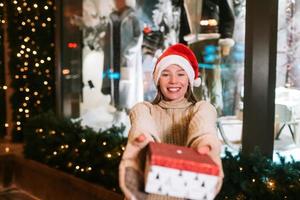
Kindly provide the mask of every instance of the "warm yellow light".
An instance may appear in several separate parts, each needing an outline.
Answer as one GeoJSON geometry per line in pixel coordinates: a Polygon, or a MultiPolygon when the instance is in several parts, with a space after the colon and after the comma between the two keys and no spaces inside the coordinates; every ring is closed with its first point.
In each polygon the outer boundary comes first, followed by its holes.
{"type": "Polygon", "coordinates": [[[40,60],[40,63],[44,63],[45,62],[42,58],[42,60],[40,60]]]}
{"type": "Polygon", "coordinates": [[[201,20],[200,23],[200,25],[205,26],[209,25],[208,24],[208,20],[201,20]]]}
{"type": "Polygon", "coordinates": [[[25,91],[28,92],[31,90],[28,88],[26,88],[25,91]]]}
{"type": "Polygon", "coordinates": [[[35,67],[39,67],[39,63],[35,63],[35,67]]]}
{"type": "Polygon", "coordinates": [[[47,10],[48,10],[48,6],[44,6],[44,9],[47,10]]]}
{"type": "Polygon", "coordinates": [[[46,23],[42,23],[42,27],[46,27],[46,23]]]}
{"type": "Polygon", "coordinates": [[[9,147],[5,147],[5,152],[8,153],[10,152],[10,148],[9,147]]]}
{"type": "Polygon", "coordinates": [[[50,132],[51,135],[55,135],[57,133],[53,130],[51,131],[50,132]]]}
{"type": "Polygon", "coordinates": [[[22,124],[20,123],[22,122],[18,121],[16,123],[18,126],[22,124]]]}
{"type": "Polygon", "coordinates": [[[21,127],[17,127],[17,130],[20,131],[21,131],[21,127]]]}
{"type": "Polygon", "coordinates": [[[3,86],[3,90],[7,90],[8,87],[5,85],[3,86]]]}
{"type": "Polygon", "coordinates": [[[113,156],[109,153],[107,154],[106,155],[107,158],[111,158],[113,156]]]}
{"type": "Polygon", "coordinates": [[[83,138],[81,141],[83,142],[81,143],[85,143],[86,141],[87,140],[83,138]]]}
{"type": "Polygon", "coordinates": [[[208,25],[211,26],[217,26],[218,24],[217,20],[215,19],[209,19],[208,21],[208,25]]]}
{"type": "Polygon", "coordinates": [[[34,50],[33,53],[35,55],[38,53],[34,50]]]}
{"type": "Polygon", "coordinates": [[[29,110],[27,109],[25,109],[25,113],[29,113],[29,110]]]}
{"type": "Polygon", "coordinates": [[[45,84],[43,85],[48,85],[48,82],[46,81],[42,82],[45,84]]]}
{"type": "Polygon", "coordinates": [[[101,144],[104,146],[108,145],[107,144],[105,141],[101,144]]]}
{"type": "Polygon", "coordinates": [[[1,7],[5,6],[4,5],[1,1],[0,6],[1,7]]]}
{"type": "Polygon", "coordinates": [[[47,60],[50,61],[51,59],[51,57],[47,57],[47,60]]]}
{"type": "Polygon", "coordinates": [[[20,50],[20,53],[23,54],[26,52],[24,50],[20,50]]]}
{"type": "Polygon", "coordinates": [[[21,7],[17,7],[17,10],[20,11],[22,10],[21,7]]]}
{"type": "Polygon", "coordinates": [[[7,128],[10,126],[8,125],[10,124],[6,123],[3,125],[7,128]]]}
{"type": "Polygon", "coordinates": [[[27,24],[24,22],[25,21],[21,22],[21,25],[25,26],[27,24]]]}
{"type": "Polygon", "coordinates": [[[28,37],[24,38],[24,42],[28,42],[30,39],[31,38],[28,37]]]}
{"type": "Polygon", "coordinates": [[[36,92],[35,90],[34,95],[37,96],[38,94],[37,90],[36,92]]]}
{"type": "Polygon", "coordinates": [[[15,0],[12,2],[15,4],[17,4],[17,1],[15,0]]]}
{"type": "Polygon", "coordinates": [[[80,170],[80,166],[77,165],[75,168],[78,170],[79,168],[80,170]]]}
{"type": "Polygon", "coordinates": [[[63,69],[62,72],[63,75],[67,75],[70,74],[70,69],[63,69]]]}
{"type": "Polygon", "coordinates": [[[29,52],[32,50],[30,48],[26,48],[26,51],[29,52]]]}
{"type": "Polygon", "coordinates": [[[24,62],[24,66],[28,66],[28,62],[24,62]]]}
{"type": "Polygon", "coordinates": [[[49,21],[50,23],[51,19],[50,16],[49,18],[48,16],[47,21],[49,21]]]}
{"type": "Polygon", "coordinates": [[[57,155],[57,152],[55,151],[54,150],[53,155],[57,155]]]}
{"type": "Polygon", "coordinates": [[[23,112],[23,109],[21,108],[19,108],[19,112],[23,112]]]}
{"type": "Polygon", "coordinates": [[[27,100],[31,99],[27,96],[25,98],[25,100],[29,101],[27,100]]]}
{"type": "Polygon", "coordinates": [[[37,30],[34,28],[32,28],[31,31],[34,32],[37,30]]]}
{"type": "Polygon", "coordinates": [[[35,9],[36,8],[39,6],[36,4],[33,5],[35,9]]]}
{"type": "Polygon", "coordinates": [[[15,79],[19,79],[19,75],[15,75],[15,79]]]}

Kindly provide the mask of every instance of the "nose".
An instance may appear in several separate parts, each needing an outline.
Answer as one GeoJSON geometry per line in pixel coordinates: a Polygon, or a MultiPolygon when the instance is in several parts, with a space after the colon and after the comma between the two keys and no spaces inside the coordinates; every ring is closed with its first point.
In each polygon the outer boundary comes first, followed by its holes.
{"type": "Polygon", "coordinates": [[[172,74],[171,76],[170,74],[170,78],[169,82],[172,83],[176,83],[177,82],[177,78],[176,75],[172,74]]]}

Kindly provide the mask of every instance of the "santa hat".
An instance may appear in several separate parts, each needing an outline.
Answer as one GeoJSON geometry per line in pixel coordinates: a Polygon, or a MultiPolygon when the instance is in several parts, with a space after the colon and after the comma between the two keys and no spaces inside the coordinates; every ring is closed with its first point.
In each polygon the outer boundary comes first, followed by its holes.
{"type": "Polygon", "coordinates": [[[153,73],[153,78],[156,86],[157,84],[158,86],[158,81],[163,70],[167,68],[169,66],[173,64],[175,64],[179,66],[184,69],[188,76],[191,87],[192,86],[198,87],[201,83],[201,79],[198,76],[198,64],[197,59],[192,50],[190,49],[186,46],[182,44],[178,43],[178,44],[173,45],[166,49],[158,59],[155,66],[153,73]]]}

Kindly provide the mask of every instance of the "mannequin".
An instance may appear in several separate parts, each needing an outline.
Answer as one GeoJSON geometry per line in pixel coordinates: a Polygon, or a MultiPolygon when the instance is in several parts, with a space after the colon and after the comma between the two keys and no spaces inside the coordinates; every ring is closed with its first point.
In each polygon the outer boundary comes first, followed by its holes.
{"type": "Polygon", "coordinates": [[[104,58],[103,81],[101,90],[103,94],[110,94],[112,98],[111,104],[116,107],[118,111],[130,109],[132,105],[143,99],[142,80],[142,69],[141,64],[142,60],[141,53],[141,47],[142,37],[140,24],[138,18],[137,18],[133,9],[127,5],[125,0],[115,0],[115,10],[109,15],[108,20],[104,48],[104,58]]]}

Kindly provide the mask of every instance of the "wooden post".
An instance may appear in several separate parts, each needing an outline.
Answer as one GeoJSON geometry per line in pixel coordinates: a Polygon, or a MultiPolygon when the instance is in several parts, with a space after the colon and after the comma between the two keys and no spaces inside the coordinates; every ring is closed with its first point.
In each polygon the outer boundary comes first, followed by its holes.
{"type": "Polygon", "coordinates": [[[4,61],[5,73],[4,78],[5,76],[5,82],[7,86],[6,95],[5,94],[6,110],[6,120],[8,124],[6,135],[4,139],[7,141],[11,142],[12,140],[13,121],[12,116],[13,112],[10,100],[12,95],[14,91],[12,87],[11,86],[11,79],[9,63],[10,63],[10,55],[11,51],[9,46],[8,35],[8,28],[7,9],[7,4],[5,4],[4,7],[4,17],[5,23],[3,24],[4,36],[3,34],[4,39],[3,43],[4,47],[4,61]]]}

